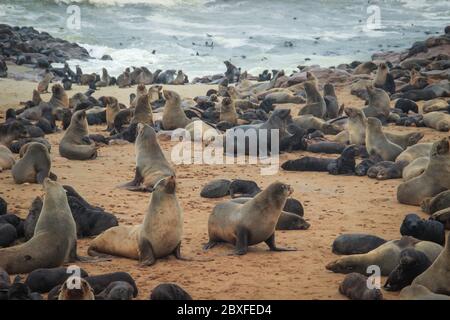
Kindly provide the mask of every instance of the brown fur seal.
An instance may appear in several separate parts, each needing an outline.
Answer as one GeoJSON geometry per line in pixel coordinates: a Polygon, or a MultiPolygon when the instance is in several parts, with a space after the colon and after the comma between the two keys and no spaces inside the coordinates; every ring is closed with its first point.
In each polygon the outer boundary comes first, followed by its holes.
{"type": "Polygon", "coordinates": [[[66,92],[63,87],[59,84],[52,85],[52,96],[48,102],[41,101],[40,104],[31,108],[27,109],[18,116],[20,118],[35,121],[39,120],[42,116],[42,111],[46,108],[52,109],[52,113],[56,113],[57,109],[62,108],[69,108],[69,99],[66,92]]]}
{"type": "Polygon", "coordinates": [[[390,105],[390,99],[388,94],[384,90],[372,87],[368,85],[367,90],[369,98],[369,102],[368,106],[363,108],[363,111],[366,117],[375,117],[381,119],[387,120],[389,116],[391,110],[390,105]]]}
{"type": "Polygon", "coordinates": [[[339,142],[346,144],[365,145],[366,129],[366,117],[363,112],[359,109],[351,107],[348,107],[343,110],[348,117],[348,121],[347,130],[339,133],[333,140],[339,142]]]}
{"type": "Polygon", "coordinates": [[[15,163],[15,160],[13,155],[11,151],[5,146],[0,144],[0,172],[2,172],[4,170],[11,169],[15,163]]]}
{"type": "Polygon", "coordinates": [[[422,107],[423,112],[424,114],[427,113],[437,111],[446,111],[449,109],[449,105],[447,101],[444,99],[438,98],[436,99],[430,100],[425,102],[422,107]]]}
{"type": "Polygon", "coordinates": [[[101,80],[96,82],[95,85],[97,87],[104,87],[109,86],[110,82],[111,82],[111,78],[108,73],[106,68],[102,68],[102,73],[101,80]]]}
{"type": "Polygon", "coordinates": [[[339,292],[347,297],[351,300],[382,300],[383,298],[382,293],[380,289],[368,289],[367,284],[368,278],[365,276],[358,273],[351,273],[346,276],[342,282],[339,287],[339,292]]]}
{"type": "Polygon", "coordinates": [[[311,114],[315,116],[323,119],[327,111],[325,100],[323,98],[318,89],[316,81],[305,81],[304,85],[307,98],[306,105],[299,111],[298,115],[302,115],[311,114]]]}
{"type": "Polygon", "coordinates": [[[68,202],[65,189],[56,182],[46,178],[43,183],[43,187],[45,193],[43,207],[35,227],[34,237],[22,244],[4,249],[0,249],[0,268],[2,268],[10,274],[27,273],[39,268],[49,268],[58,267],[67,261],[73,261],[77,258],[76,251],[77,238],[76,231],[76,225],[71,212],[68,202]]]}
{"type": "Polygon", "coordinates": [[[392,76],[389,72],[389,68],[386,63],[380,63],[378,66],[376,75],[373,84],[374,87],[382,89],[391,94],[395,94],[396,90],[395,82],[392,76]]]}
{"type": "Polygon", "coordinates": [[[432,147],[433,143],[421,143],[414,145],[407,148],[397,157],[396,161],[406,161],[410,163],[414,160],[420,157],[429,157],[432,147]]]}
{"type": "Polygon", "coordinates": [[[450,190],[447,190],[442,192],[431,198],[427,198],[422,201],[421,206],[422,211],[423,211],[429,214],[432,214],[443,209],[450,208],[450,190]]]}
{"type": "Polygon", "coordinates": [[[387,132],[383,132],[388,140],[404,149],[405,149],[410,146],[417,144],[424,136],[425,135],[421,132],[415,132],[403,134],[399,134],[387,132]]]}
{"type": "Polygon", "coordinates": [[[150,191],[155,184],[164,177],[175,176],[175,171],[166,159],[157,140],[156,133],[153,128],[145,124],[138,123],[137,128],[137,137],[135,142],[136,164],[135,176],[134,180],[122,186],[126,189],[132,191],[150,191]]]}
{"type": "Polygon", "coordinates": [[[106,106],[106,114],[107,130],[109,131],[113,129],[114,127],[114,120],[116,116],[120,111],[120,107],[117,99],[113,97],[104,97],[104,102],[106,106]]]}
{"type": "Polygon", "coordinates": [[[367,268],[372,265],[376,265],[380,267],[381,275],[386,276],[390,274],[397,266],[399,264],[401,251],[406,248],[413,248],[424,253],[431,261],[435,260],[442,250],[443,247],[433,242],[425,241],[420,241],[412,237],[405,236],[398,240],[389,241],[375,249],[365,254],[356,254],[343,257],[327,265],[326,269],[334,272],[348,274],[346,273],[356,272],[362,274],[366,274],[367,268]]]}
{"type": "Polygon", "coordinates": [[[139,84],[136,89],[136,96],[130,104],[130,107],[134,108],[136,105],[139,98],[144,95],[147,95],[148,93],[147,89],[144,84],[139,84]]]}
{"type": "Polygon", "coordinates": [[[220,108],[220,115],[219,120],[221,121],[225,121],[233,124],[237,124],[238,117],[236,111],[235,105],[233,100],[230,98],[226,97],[222,99],[222,100],[220,108]]]}
{"type": "Polygon", "coordinates": [[[423,174],[399,185],[397,192],[397,198],[400,203],[415,205],[419,205],[426,197],[432,197],[441,192],[450,188],[450,164],[449,143],[447,139],[443,139],[434,143],[431,150],[429,163],[423,174]]]}
{"type": "Polygon", "coordinates": [[[359,64],[354,70],[353,73],[355,75],[366,74],[368,75],[372,73],[372,71],[376,70],[377,69],[377,65],[371,61],[370,61],[359,64]]]}
{"type": "Polygon", "coordinates": [[[183,70],[178,70],[176,78],[173,80],[171,84],[176,85],[184,85],[185,81],[185,76],[183,72],[181,71],[183,70]]]}
{"type": "Polygon", "coordinates": [[[403,150],[401,147],[395,144],[388,140],[382,130],[382,125],[380,120],[376,118],[370,117],[367,118],[366,131],[366,139],[365,137],[366,147],[369,155],[379,155],[383,160],[388,161],[394,161],[397,157],[403,150]]]}
{"type": "Polygon", "coordinates": [[[173,130],[179,128],[184,128],[191,121],[186,115],[183,110],[181,106],[181,98],[179,94],[173,91],[168,90],[164,90],[163,93],[166,102],[164,106],[164,110],[162,120],[164,130],[173,130]]]}
{"type": "Polygon", "coordinates": [[[243,94],[244,100],[241,96],[237,91],[235,87],[229,86],[226,91],[228,95],[233,101],[235,105],[235,108],[243,110],[251,109],[255,109],[259,107],[259,106],[248,99],[249,97],[253,97],[253,95],[251,94],[243,94]]]}
{"type": "Polygon", "coordinates": [[[415,278],[411,285],[420,285],[424,286],[433,292],[437,294],[441,294],[450,295],[450,232],[447,237],[445,247],[440,254],[428,269],[424,272],[415,278]]]}
{"type": "Polygon", "coordinates": [[[430,291],[429,289],[422,285],[412,285],[406,287],[401,290],[399,297],[403,300],[450,300],[450,296],[449,295],[437,294],[430,291]]]}
{"type": "Polygon", "coordinates": [[[49,84],[53,78],[53,77],[52,73],[47,71],[43,78],[38,84],[37,89],[38,93],[44,93],[48,92],[48,88],[49,84]]]}
{"type": "Polygon", "coordinates": [[[150,204],[148,208],[142,224],[137,226],[119,226],[108,229],[92,241],[89,247],[89,253],[95,255],[99,252],[139,260],[143,266],[153,265],[157,258],[162,258],[174,254],[177,258],[181,259],[180,250],[183,226],[183,212],[178,202],[175,190],[176,186],[175,177],[171,176],[160,180],[154,187],[150,204]]]}
{"type": "Polygon", "coordinates": [[[403,168],[402,175],[403,180],[406,181],[419,176],[424,172],[427,167],[429,163],[429,157],[420,157],[415,159],[406,166],[403,168]]]}
{"type": "Polygon", "coordinates": [[[87,281],[85,279],[78,277],[69,277],[64,283],[61,288],[58,296],[58,300],[95,300],[94,291],[87,281]],[[77,289],[76,284],[80,285],[77,289]]]}
{"type": "Polygon", "coordinates": [[[149,99],[149,96],[150,95],[146,94],[139,97],[134,113],[134,115],[131,121],[131,123],[141,123],[151,125],[153,125],[153,115],[152,110],[149,99]]]}
{"type": "Polygon", "coordinates": [[[292,119],[295,124],[306,130],[311,129],[319,130],[326,134],[334,135],[339,133],[342,130],[337,126],[326,122],[322,119],[316,117],[312,115],[304,115],[302,116],[297,116],[292,119]]]}
{"type": "Polygon", "coordinates": [[[94,143],[89,138],[88,125],[86,117],[86,113],[83,109],[72,114],[71,122],[65,134],[60,142],[59,148],[59,152],[61,156],[71,160],[84,160],[95,159],[97,156],[97,149],[94,143]]]}
{"type": "Polygon", "coordinates": [[[43,183],[44,179],[49,176],[55,180],[56,180],[56,176],[50,172],[51,166],[51,159],[47,148],[42,144],[37,142],[33,142],[25,145],[21,148],[20,152],[24,156],[12,167],[12,176],[16,184],[29,183],[43,183]]]}
{"type": "Polygon", "coordinates": [[[276,247],[275,242],[275,228],[287,198],[293,191],[290,186],[279,182],[274,182],[252,199],[241,206],[235,203],[229,202],[220,203],[214,208],[212,213],[209,218],[208,225],[209,241],[203,249],[207,250],[213,247],[220,242],[227,242],[236,246],[235,250],[235,254],[240,255],[246,254],[248,250],[248,246],[255,245],[264,241],[272,251],[284,251],[293,249],[284,249],[276,247]]]}
{"type": "Polygon", "coordinates": [[[93,74],[82,74],[80,78],[80,84],[83,85],[89,85],[91,83],[95,82],[95,81],[97,77],[96,73],[91,73],[93,74]]]}
{"type": "Polygon", "coordinates": [[[444,132],[448,132],[450,129],[450,115],[442,112],[435,111],[425,114],[424,113],[423,119],[424,125],[428,127],[440,131],[444,132]]]}
{"type": "Polygon", "coordinates": [[[300,104],[305,103],[305,99],[303,97],[295,95],[289,90],[283,90],[285,91],[273,92],[266,95],[265,94],[265,99],[271,100],[273,103],[278,104],[283,104],[287,103],[300,104]]]}

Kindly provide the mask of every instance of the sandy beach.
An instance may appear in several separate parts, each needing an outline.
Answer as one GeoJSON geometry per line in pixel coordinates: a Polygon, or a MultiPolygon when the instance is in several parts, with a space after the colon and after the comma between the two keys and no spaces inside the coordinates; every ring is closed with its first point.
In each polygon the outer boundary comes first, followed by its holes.
{"type": "MultiPolygon", "coordinates": [[[[327,173],[309,172],[287,172],[280,169],[276,175],[260,176],[260,165],[175,165],[178,180],[177,194],[184,213],[184,232],[181,251],[185,257],[199,259],[214,259],[206,262],[179,261],[172,257],[160,260],[153,266],[144,268],[139,266],[137,261],[115,257],[112,261],[78,264],[92,275],[116,271],[127,271],[133,276],[139,289],[138,299],[147,299],[152,288],[162,282],[175,282],[191,294],[194,299],[345,299],[338,291],[338,287],[344,276],[326,270],[325,265],[338,257],[331,252],[331,243],[339,234],[357,232],[373,234],[389,240],[400,238],[399,228],[406,213],[416,213],[425,218],[426,214],[420,212],[420,208],[399,204],[396,199],[396,191],[401,179],[383,181],[355,176],[334,176],[327,173]],[[276,231],[276,239],[280,246],[298,248],[296,252],[269,252],[265,244],[253,245],[246,256],[228,256],[232,249],[231,245],[220,245],[207,252],[202,251],[202,245],[208,241],[207,226],[208,217],[215,205],[224,199],[205,199],[200,197],[200,191],[207,182],[218,178],[236,178],[254,180],[263,189],[276,179],[289,184],[295,189],[293,197],[301,201],[305,209],[305,218],[312,225],[307,231],[276,231]]],[[[57,174],[59,183],[71,185],[90,203],[116,215],[120,224],[133,225],[141,223],[151,195],[146,193],[135,193],[116,188],[119,184],[131,180],[134,174],[135,158],[134,144],[104,146],[100,148],[98,158],[91,161],[71,161],[61,157],[58,152],[58,144],[63,132],[46,136],[51,143],[52,171],[57,174]]],[[[0,195],[8,202],[9,210],[23,218],[27,216],[32,200],[43,193],[40,185],[32,184],[16,185],[13,181],[10,169],[0,173],[0,195]]],[[[18,108],[19,102],[29,100],[33,89],[37,86],[37,82],[0,79],[0,119],[4,119],[6,109],[11,107],[18,108]]],[[[189,98],[205,94],[214,85],[183,85],[179,86],[163,86],[179,93],[182,97],[189,98]]],[[[387,131],[398,132],[422,131],[425,135],[421,142],[430,142],[449,135],[428,128],[398,127],[390,125],[387,131]]],[[[115,86],[99,89],[93,96],[114,96],[121,102],[128,104],[130,93],[135,92],[136,86],[122,90],[115,86]]],[[[350,94],[349,86],[336,87],[336,91],[339,101],[347,106],[362,107],[363,101],[350,94]]],[[[280,163],[309,154],[303,151],[280,155],[280,163]]],[[[90,239],[82,239],[78,242],[79,254],[85,256],[90,239]]],[[[160,139],[160,143],[168,159],[173,142],[160,139]]],[[[89,131],[106,135],[105,126],[90,126],[89,131]]],[[[86,91],[86,87],[74,86],[68,95],[86,91]]],[[[385,299],[395,299],[398,294],[382,291],[385,299]]],[[[298,112],[298,106],[284,104],[281,108],[291,108],[294,115],[298,112]]],[[[51,94],[44,94],[43,99],[48,100],[51,94]]]]}

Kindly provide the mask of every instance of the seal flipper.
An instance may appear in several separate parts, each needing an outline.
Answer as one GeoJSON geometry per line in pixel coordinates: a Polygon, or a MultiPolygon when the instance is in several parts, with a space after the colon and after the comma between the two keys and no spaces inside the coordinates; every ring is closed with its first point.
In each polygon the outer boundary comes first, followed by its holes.
{"type": "Polygon", "coordinates": [[[39,184],[43,184],[45,178],[49,176],[49,172],[42,170],[38,172],[37,171],[36,178],[36,182],[39,184]]]}
{"type": "Polygon", "coordinates": [[[275,243],[275,233],[273,233],[266,241],[265,239],[265,243],[269,246],[271,252],[272,251],[279,251],[277,252],[284,251],[297,251],[297,249],[295,248],[281,248],[276,246],[275,243]]]}
{"type": "Polygon", "coordinates": [[[141,238],[139,242],[139,253],[140,251],[139,258],[141,266],[150,266],[156,263],[156,257],[154,256],[154,252],[151,244],[148,240],[141,238]]]}
{"type": "Polygon", "coordinates": [[[243,255],[247,253],[248,251],[248,242],[249,234],[248,230],[242,227],[238,227],[236,231],[236,235],[237,239],[236,240],[236,246],[234,254],[237,255],[243,255]]]}
{"type": "Polygon", "coordinates": [[[135,175],[134,179],[130,182],[121,185],[118,187],[126,189],[130,191],[140,191],[141,189],[141,185],[144,179],[140,173],[138,167],[136,167],[135,170],[135,175]]]}
{"type": "Polygon", "coordinates": [[[203,250],[205,250],[205,251],[210,249],[214,247],[218,244],[218,242],[210,240],[210,241],[203,246],[203,250]]]}

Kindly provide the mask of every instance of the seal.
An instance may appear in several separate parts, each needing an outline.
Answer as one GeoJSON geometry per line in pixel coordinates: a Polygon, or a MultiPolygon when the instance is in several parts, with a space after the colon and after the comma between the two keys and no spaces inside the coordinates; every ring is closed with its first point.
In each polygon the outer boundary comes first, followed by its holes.
{"type": "Polygon", "coordinates": [[[404,149],[408,147],[416,144],[424,137],[424,133],[420,132],[414,132],[403,134],[397,134],[388,132],[384,132],[385,135],[388,140],[404,149]]]}
{"type": "Polygon", "coordinates": [[[384,90],[367,86],[367,90],[369,98],[369,102],[368,106],[362,109],[366,117],[375,117],[379,119],[385,123],[389,117],[391,111],[390,104],[390,100],[389,96],[384,90]]]}
{"type": "Polygon", "coordinates": [[[400,184],[397,189],[397,198],[400,203],[414,205],[419,205],[426,197],[432,197],[445,190],[450,189],[450,165],[449,143],[447,139],[442,139],[434,143],[430,155],[430,160],[428,165],[424,172],[419,176],[400,184]]]}
{"type": "MultiPolygon", "coordinates": [[[[288,205],[288,200],[292,200],[289,202],[298,201],[291,198],[288,198],[279,218],[276,225],[276,230],[307,230],[311,225],[303,219],[303,207],[301,207],[301,212],[299,212],[298,208],[294,208],[288,205]]],[[[251,197],[242,197],[238,198],[231,199],[231,202],[239,204],[244,204],[252,199],[251,197]]],[[[230,204],[230,209],[232,206],[230,204]]],[[[300,207],[301,205],[299,201],[300,207]]]]}
{"type": "Polygon", "coordinates": [[[77,258],[76,249],[77,241],[75,220],[74,222],[67,200],[66,192],[62,186],[55,182],[45,177],[43,184],[43,188],[45,192],[43,209],[37,222],[34,236],[28,241],[20,245],[4,249],[0,249],[0,267],[10,274],[27,273],[39,268],[49,268],[61,266],[66,261],[73,261],[77,258]]]}
{"type": "Polygon", "coordinates": [[[8,247],[14,243],[18,238],[17,230],[16,229],[12,224],[6,223],[0,223],[0,247],[8,247]]]}
{"type": "Polygon", "coordinates": [[[162,123],[164,130],[173,130],[179,128],[185,128],[186,125],[192,121],[186,116],[181,106],[181,98],[179,94],[173,91],[169,90],[164,90],[163,95],[166,100],[164,107],[163,117],[162,119],[162,123]]]}
{"type": "Polygon", "coordinates": [[[41,94],[44,93],[48,92],[48,87],[50,83],[53,78],[53,74],[49,71],[47,70],[43,78],[38,84],[37,88],[37,92],[41,94]]]}
{"type": "Polygon", "coordinates": [[[400,293],[400,298],[403,300],[450,300],[450,296],[441,294],[435,294],[425,287],[421,285],[415,285],[411,286],[408,286],[402,289],[400,293]]]}
{"type": "Polygon", "coordinates": [[[166,159],[157,140],[156,133],[153,128],[145,124],[139,123],[137,126],[137,136],[135,144],[136,162],[135,176],[133,181],[120,186],[131,191],[150,191],[155,184],[163,178],[173,176],[175,176],[175,171],[166,159]]]}
{"type": "Polygon", "coordinates": [[[353,234],[344,234],[337,237],[334,241],[332,245],[332,252],[336,254],[343,255],[362,254],[367,253],[373,250],[386,243],[386,240],[376,236],[367,234],[360,234],[357,233],[353,234]]]}
{"type": "Polygon", "coordinates": [[[450,295],[450,271],[449,267],[450,263],[450,232],[446,240],[446,244],[444,248],[440,254],[432,264],[428,269],[414,279],[411,285],[421,285],[427,288],[431,291],[435,293],[440,294],[450,295]]]}
{"type": "Polygon", "coordinates": [[[397,157],[403,150],[401,147],[388,140],[382,130],[382,125],[380,120],[373,117],[367,118],[366,133],[366,139],[365,137],[366,147],[369,155],[380,155],[383,160],[388,161],[394,161],[397,157]]]}
{"type": "Polygon", "coordinates": [[[223,197],[229,194],[229,187],[231,183],[231,181],[226,179],[217,179],[209,182],[203,187],[200,193],[200,196],[206,198],[218,198],[223,197]]]}
{"type": "Polygon", "coordinates": [[[97,149],[94,143],[89,138],[88,125],[86,117],[86,113],[83,109],[72,114],[71,122],[59,144],[59,152],[61,156],[71,160],[84,160],[95,159],[97,156],[97,149]]]}
{"type": "Polygon", "coordinates": [[[373,86],[377,88],[383,89],[385,91],[393,95],[396,91],[396,87],[395,82],[393,76],[389,73],[389,69],[386,63],[380,63],[378,66],[375,78],[373,82],[373,86]]]}
{"type": "Polygon", "coordinates": [[[367,174],[369,178],[375,178],[379,180],[395,179],[402,178],[403,169],[408,164],[405,162],[380,161],[369,168],[367,174]]]}
{"type": "Polygon", "coordinates": [[[372,71],[373,71],[377,69],[377,65],[371,61],[367,61],[358,65],[354,70],[353,73],[355,75],[366,74],[368,75],[372,73],[372,71]]]}
{"type": "Polygon", "coordinates": [[[339,106],[336,93],[333,84],[329,83],[324,84],[323,92],[323,96],[326,103],[326,107],[327,111],[325,117],[328,119],[334,119],[338,117],[343,110],[343,104],[340,108],[339,106]]]}
{"type": "Polygon", "coordinates": [[[394,291],[399,291],[405,287],[410,285],[415,278],[420,274],[424,272],[432,264],[425,254],[421,252],[411,248],[407,248],[402,251],[400,255],[400,261],[398,266],[390,273],[388,278],[384,286],[385,290],[394,291]]]}
{"type": "Polygon", "coordinates": [[[288,171],[311,171],[328,172],[335,175],[342,174],[351,174],[355,173],[355,169],[356,163],[355,158],[359,153],[359,148],[354,145],[350,145],[345,148],[340,156],[336,159],[325,158],[305,157],[299,159],[293,160],[289,160],[285,162],[281,165],[281,168],[288,171]]]}
{"type": "Polygon", "coordinates": [[[346,275],[339,287],[339,292],[351,300],[382,300],[383,296],[381,290],[375,288],[369,289],[367,285],[367,277],[358,273],[351,273],[346,275]]]}
{"type": "Polygon", "coordinates": [[[302,116],[297,116],[292,118],[293,122],[294,123],[300,127],[307,130],[309,129],[313,129],[322,131],[323,133],[331,135],[335,135],[342,131],[338,126],[326,122],[322,119],[316,117],[312,115],[304,115],[302,116]]]}
{"type": "Polygon", "coordinates": [[[434,111],[423,115],[423,121],[425,125],[426,126],[442,132],[448,132],[450,129],[450,115],[442,112],[434,111]]]}
{"type": "Polygon", "coordinates": [[[115,281],[108,285],[108,287],[103,290],[100,294],[96,296],[96,300],[132,300],[134,292],[134,288],[128,282],[122,281],[115,281]]]}
{"type": "Polygon", "coordinates": [[[138,98],[133,118],[132,117],[131,123],[141,123],[153,126],[153,118],[152,109],[150,104],[149,95],[147,94],[143,94],[145,95],[142,95],[138,98]]]}
{"type": "Polygon", "coordinates": [[[236,111],[235,105],[232,99],[228,97],[224,97],[226,98],[223,98],[220,106],[220,116],[219,120],[221,121],[225,121],[233,124],[237,124],[238,117],[236,111]]]}
{"type": "Polygon", "coordinates": [[[12,168],[15,163],[15,160],[13,155],[11,151],[5,146],[0,144],[0,172],[4,171],[2,170],[7,170],[12,168]]]}
{"type": "Polygon", "coordinates": [[[400,228],[400,233],[403,235],[408,235],[420,240],[431,241],[439,244],[444,246],[445,240],[445,229],[443,224],[437,221],[429,220],[425,220],[421,219],[418,215],[414,214],[409,214],[405,216],[405,217],[400,228]]]}
{"type": "Polygon", "coordinates": [[[175,191],[176,185],[174,176],[161,179],[154,187],[151,201],[142,224],[135,226],[118,226],[107,230],[93,240],[90,244],[88,251],[89,255],[97,255],[100,253],[126,257],[132,259],[139,260],[142,266],[149,266],[155,264],[157,259],[165,257],[169,255],[174,254],[177,259],[182,259],[180,252],[182,231],[183,229],[183,213],[179,205],[175,191]]]}
{"type": "Polygon", "coordinates": [[[295,249],[288,249],[280,248],[275,245],[275,228],[283,207],[288,196],[294,191],[290,186],[279,182],[274,182],[248,202],[242,205],[231,202],[226,202],[218,204],[214,209],[208,220],[208,227],[209,241],[203,248],[207,250],[213,247],[220,242],[227,242],[236,245],[235,254],[240,255],[246,254],[248,250],[248,246],[254,245],[264,241],[269,247],[271,251],[290,251],[295,249]]]}
{"type": "Polygon", "coordinates": [[[324,99],[320,93],[318,89],[316,81],[305,81],[304,84],[306,95],[307,100],[306,101],[306,105],[299,111],[298,115],[303,115],[310,114],[316,117],[323,119],[327,111],[327,107],[324,99]]]}
{"type": "Polygon", "coordinates": [[[450,190],[447,190],[442,192],[431,198],[427,198],[422,201],[421,206],[422,211],[423,211],[429,214],[432,214],[436,212],[450,207],[450,190]]]}
{"type": "MultiPolygon", "coordinates": [[[[93,290],[95,295],[97,295],[104,291],[111,283],[119,281],[123,281],[128,283],[134,288],[134,292],[133,296],[136,297],[138,294],[138,289],[134,280],[130,274],[125,272],[112,272],[114,273],[103,274],[99,275],[91,276],[84,278],[89,284],[93,290]]],[[[48,296],[48,300],[57,300],[61,287],[61,285],[55,287],[49,292],[48,296]]]]}
{"type": "Polygon", "coordinates": [[[120,111],[120,107],[117,99],[113,97],[104,97],[104,102],[106,106],[106,115],[107,131],[111,131],[114,127],[114,120],[117,115],[120,111]]]}
{"type": "Polygon", "coordinates": [[[396,159],[396,161],[407,161],[405,162],[410,163],[412,162],[416,159],[421,157],[425,157],[429,158],[433,143],[420,143],[415,145],[407,147],[396,159]]]}
{"type": "Polygon", "coordinates": [[[89,284],[85,279],[77,277],[73,277],[66,280],[62,286],[58,296],[58,300],[95,300],[95,298],[93,290],[89,284]],[[78,288],[74,286],[76,280],[81,286],[78,288]]]}
{"type": "MultiPolygon", "coordinates": [[[[110,228],[118,225],[118,220],[113,214],[106,212],[102,209],[91,205],[87,202],[70,186],[63,186],[67,193],[68,203],[75,221],[77,230],[77,235],[79,238],[95,236],[110,228]]],[[[36,197],[33,202],[28,215],[24,223],[25,237],[27,240],[33,236],[36,222],[42,209],[42,201],[40,197],[36,197]]]]}
{"type": "Polygon", "coordinates": [[[404,181],[407,181],[415,177],[419,176],[424,172],[427,167],[429,163],[429,157],[420,157],[416,159],[415,159],[404,168],[402,172],[402,177],[404,181]]]}
{"type": "Polygon", "coordinates": [[[20,152],[24,156],[12,167],[12,175],[16,184],[31,183],[37,183],[42,184],[45,178],[49,176],[52,180],[56,180],[56,176],[50,172],[51,166],[51,159],[47,148],[43,144],[36,142],[26,144],[22,147],[20,152]]]}
{"type": "Polygon", "coordinates": [[[424,253],[431,262],[435,260],[442,250],[442,246],[432,242],[424,241],[420,241],[411,237],[405,236],[398,240],[392,240],[365,254],[356,254],[343,257],[327,265],[326,269],[334,272],[347,274],[348,273],[355,272],[366,275],[367,269],[370,265],[376,265],[380,267],[382,276],[388,276],[395,268],[399,264],[401,251],[407,248],[413,248],[424,253]]]}
{"type": "Polygon", "coordinates": [[[347,130],[340,133],[333,139],[337,142],[340,142],[346,144],[348,143],[358,145],[365,145],[366,123],[366,117],[362,110],[352,107],[348,107],[343,110],[348,117],[348,121],[347,130]]]}
{"type": "Polygon", "coordinates": [[[170,283],[162,283],[155,287],[152,291],[150,295],[150,300],[193,300],[191,296],[182,288],[176,284],[170,283]]]}
{"type": "MultiPolygon", "coordinates": [[[[54,287],[59,285],[66,281],[71,275],[70,270],[65,267],[59,267],[55,268],[43,268],[37,269],[31,272],[26,279],[24,283],[29,287],[32,292],[46,293],[50,291],[54,287]]],[[[85,270],[81,269],[80,268],[80,275],[83,279],[89,275],[85,270]]]]}
{"type": "Polygon", "coordinates": [[[8,124],[0,124],[0,145],[3,145],[7,147],[10,147],[13,141],[24,138],[28,135],[26,128],[23,124],[18,121],[13,121],[12,123],[8,124]]]}

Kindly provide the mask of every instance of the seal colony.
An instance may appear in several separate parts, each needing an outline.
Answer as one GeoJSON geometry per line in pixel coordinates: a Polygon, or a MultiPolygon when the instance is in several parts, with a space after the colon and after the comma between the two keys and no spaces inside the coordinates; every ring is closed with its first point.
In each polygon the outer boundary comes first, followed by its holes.
{"type": "MultiPolygon", "coordinates": [[[[103,68],[100,75],[73,71],[66,65],[61,69],[50,68],[24,99],[31,99],[8,110],[0,127],[0,154],[1,184],[9,189],[2,194],[0,220],[0,285],[8,289],[7,297],[18,297],[17,287],[28,287],[23,298],[36,299],[48,292],[48,299],[120,299],[127,300],[138,297],[138,285],[150,299],[185,299],[214,296],[183,289],[174,284],[160,284],[160,273],[177,263],[173,277],[180,282],[186,281],[177,270],[185,270],[187,277],[195,277],[196,260],[186,261],[181,252],[208,257],[230,265],[231,273],[237,277],[248,267],[253,277],[274,276],[269,267],[259,264],[265,248],[271,250],[263,258],[274,261],[284,276],[292,262],[313,263],[316,273],[332,282],[339,278],[342,283],[328,290],[351,299],[428,298],[443,299],[450,296],[448,268],[450,209],[448,176],[450,165],[448,137],[438,134],[447,131],[450,90],[448,79],[448,55],[436,52],[439,46],[450,44],[449,32],[426,42],[428,50],[425,58],[414,57],[415,47],[397,56],[375,55],[373,61],[357,62],[328,69],[315,66],[300,66],[293,73],[273,69],[255,77],[226,60],[225,74],[192,81],[210,83],[199,95],[190,94],[187,76],[180,70],[150,70],[145,67],[127,68],[116,80],[103,68]],[[282,163],[277,176],[257,177],[252,165],[239,170],[232,167],[199,167],[175,163],[170,151],[177,141],[167,141],[167,135],[176,129],[194,133],[197,124],[213,133],[192,139],[194,143],[209,146],[228,129],[259,132],[263,129],[278,129],[282,163]],[[117,272],[89,276],[85,270],[80,275],[81,290],[71,289],[67,266],[75,261],[91,273],[98,265],[128,267],[132,274],[117,272]],[[386,281],[384,288],[370,289],[365,286],[370,265],[377,265],[386,281]],[[313,242],[329,245],[325,250],[319,245],[313,250],[330,260],[324,263],[308,261],[313,242]],[[140,274],[154,271],[153,292],[140,279],[140,274]],[[39,189],[40,183],[45,192],[44,198],[28,198],[26,193],[39,189]],[[90,204],[77,193],[71,184],[85,196],[108,208],[104,209],[90,204]],[[9,275],[28,274],[25,282],[11,282],[9,275]],[[14,213],[23,208],[21,200],[29,211],[25,221],[14,213]],[[77,255],[78,246],[96,258],[85,259],[77,255]],[[142,210],[143,198],[151,199],[146,210],[142,210]],[[380,229],[373,226],[379,219],[384,222],[380,229]],[[212,198],[232,197],[219,203],[212,198]],[[347,190],[353,186],[350,205],[347,190]],[[134,170],[134,180],[124,184],[134,170]],[[344,222],[350,218],[354,225],[350,228],[344,222]],[[185,85],[181,89],[166,84],[185,85]]],[[[291,292],[280,292],[283,297],[302,293],[291,286],[291,292]]],[[[214,287],[216,276],[206,280],[214,287]]],[[[302,289],[297,280],[288,279],[294,285],[302,289]]],[[[223,274],[223,270],[210,270],[215,275],[223,274]]]]}

